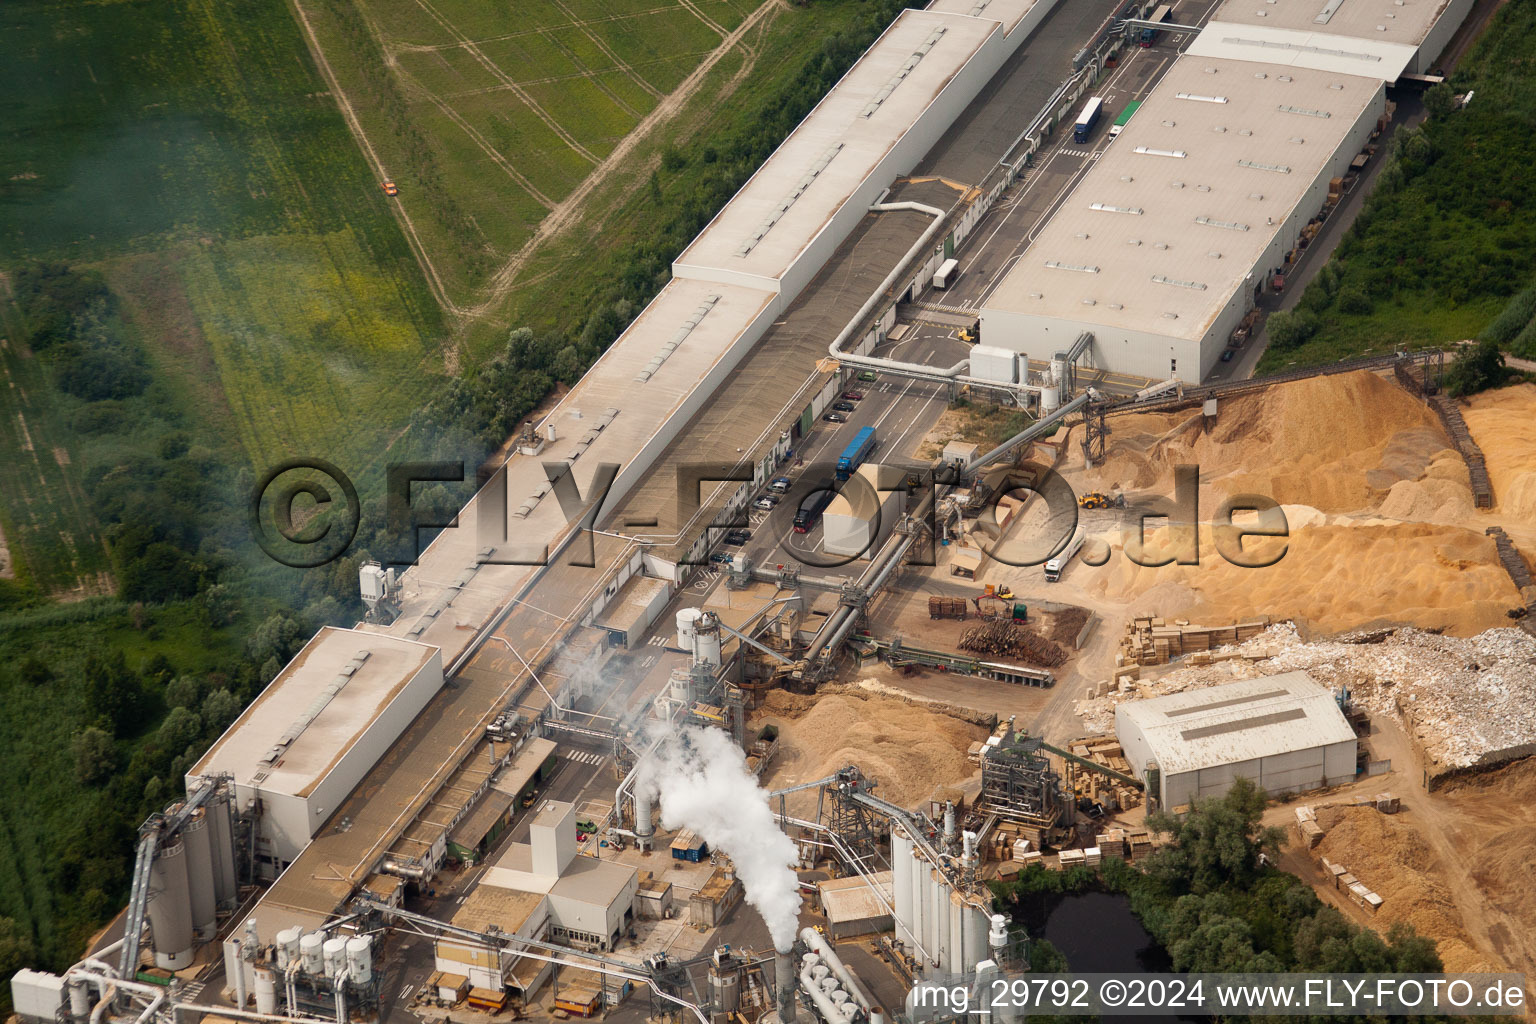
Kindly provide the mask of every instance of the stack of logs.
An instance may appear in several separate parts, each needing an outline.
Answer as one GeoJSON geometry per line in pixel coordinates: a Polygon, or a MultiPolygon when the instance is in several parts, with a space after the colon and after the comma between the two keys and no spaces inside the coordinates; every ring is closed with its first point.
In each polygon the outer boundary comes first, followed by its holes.
{"type": "Polygon", "coordinates": [[[965,630],[958,645],[961,650],[993,657],[1015,658],[1041,667],[1055,667],[1067,661],[1067,653],[1061,646],[1028,629],[1017,626],[1006,620],[993,619],[965,630]]]}

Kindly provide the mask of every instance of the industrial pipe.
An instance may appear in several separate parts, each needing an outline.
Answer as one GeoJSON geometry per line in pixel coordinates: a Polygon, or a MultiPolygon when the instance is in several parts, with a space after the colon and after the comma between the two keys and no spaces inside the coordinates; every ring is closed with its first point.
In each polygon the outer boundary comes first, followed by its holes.
{"type": "Polygon", "coordinates": [[[400,863],[391,859],[386,859],[380,866],[379,871],[400,877],[418,881],[424,880],[429,876],[430,872],[425,865],[409,865],[400,863]]]}
{"type": "Polygon", "coordinates": [[[874,291],[828,347],[829,356],[848,364],[861,367],[952,379],[957,377],[970,367],[968,358],[944,370],[925,365],[841,352],[840,347],[848,341],[880,302],[884,301],[886,292],[898,279],[909,262],[916,257],[929,245],[942,227],[946,212],[938,208],[912,202],[875,204],[868,209],[873,212],[911,211],[933,216],[934,220],[874,291]]]}
{"type": "Polygon", "coordinates": [[[874,1006],[872,999],[863,990],[862,986],[842,962],[827,940],[813,928],[802,928],[801,938],[811,950],[817,954],[839,980],[843,987],[856,1002],[867,1012],[874,1006]]]}
{"type": "MultiPolygon", "coordinates": [[[[800,973],[800,980],[805,991],[828,1024],[851,1024],[851,1015],[829,999],[827,994],[823,992],[812,976],[810,968],[803,968],[800,973]]],[[[781,1011],[780,1016],[781,1024],[789,1024],[781,1011]]]]}

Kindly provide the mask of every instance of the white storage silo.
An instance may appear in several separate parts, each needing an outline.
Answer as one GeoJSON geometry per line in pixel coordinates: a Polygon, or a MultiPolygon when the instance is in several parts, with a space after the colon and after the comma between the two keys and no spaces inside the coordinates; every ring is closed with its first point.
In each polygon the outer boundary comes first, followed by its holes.
{"type": "Polygon", "coordinates": [[[152,933],[152,945],[156,966],[170,970],[181,970],[192,963],[193,926],[185,845],[179,838],[158,849],[151,870],[151,897],[147,909],[152,933]]]}
{"type": "Polygon", "coordinates": [[[274,974],[269,968],[258,966],[255,970],[255,991],[256,1009],[258,1013],[270,1015],[275,1014],[277,1008],[276,979],[274,974]]]}
{"type": "Polygon", "coordinates": [[[209,939],[216,930],[216,899],[212,842],[205,811],[199,808],[181,830],[181,837],[185,846],[191,911],[195,933],[200,938],[209,939]]]}
{"type": "Polygon", "coordinates": [[[692,654],[695,648],[694,636],[697,620],[706,613],[701,609],[696,607],[686,607],[676,612],[677,646],[688,653],[692,654]]]}
{"type": "Polygon", "coordinates": [[[346,959],[352,984],[367,985],[371,979],[371,936],[356,936],[346,941],[346,959]]]}
{"type": "Polygon", "coordinates": [[[709,612],[702,612],[694,624],[694,663],[708,663],[717,666],[721,664],[721,631],[718,617],[709,612]]]}
{"type": "Polygon", "coordinates": [[[912,843],[900,829],[893,829],[891,836],[891,860],[893,871],[893,907],[897,940],[908,941],[912,923],[911,873],[913,868],[911,854],[912,843]]]}
{"type": "Polygon", "coordinates": [[[335,978],[344,968],[346,961],[346,946],[347,940],[339,937],[325,939],[322,945],[323,974],[328,978],[335,978]]]}
{"type": "Polygon", "coordinates": [[[294,926],[278,932],[275,937],[275,943],[277,955],[277,964],[280,969],[286,970],[290,964],[301,959],[300,945],[303,934],[302,927],[294,926]]]}
{"type": "Polygon", "coordinates": [[[317,932],[312,932],[303,935],[300,941],[300,970],[307,974],[316,975],[323,973],[323,952],[322,948],[325,940],[323,933],[317,932]]]}

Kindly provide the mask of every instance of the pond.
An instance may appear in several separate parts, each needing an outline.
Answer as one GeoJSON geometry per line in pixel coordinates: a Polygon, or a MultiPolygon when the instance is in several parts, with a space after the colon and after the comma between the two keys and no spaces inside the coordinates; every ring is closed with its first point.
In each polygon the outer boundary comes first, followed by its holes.
{"type": "Polygon", "coordinates": [[[1171,962],[1165,951],[1156,943],[1131,911],[1128,898],[1123,895],[1099,892],[1072,894],[1050,893],[1026,895],[1021,901],[1019,919],[1032,938],[1045,938],[1064,955],[1073,972],[1171,972],[1171,962]]]}

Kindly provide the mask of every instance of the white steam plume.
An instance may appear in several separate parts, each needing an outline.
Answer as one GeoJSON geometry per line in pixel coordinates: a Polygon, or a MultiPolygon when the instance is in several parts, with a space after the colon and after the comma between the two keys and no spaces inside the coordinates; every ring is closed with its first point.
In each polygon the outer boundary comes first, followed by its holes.
{"type": "Polygon", "coordinates": [[[744,754],[726,731],[688,726],[667,732],[637,778],[638,797],[658,799],[663,828],[692,830],[708,844],[731,858],[747,899],[764,918],[777,950],[788,950],[794,941],[801,902],[794,866],[798,859],[795,844],[777,827],[766,793],[747,769],[744,754]]]}

